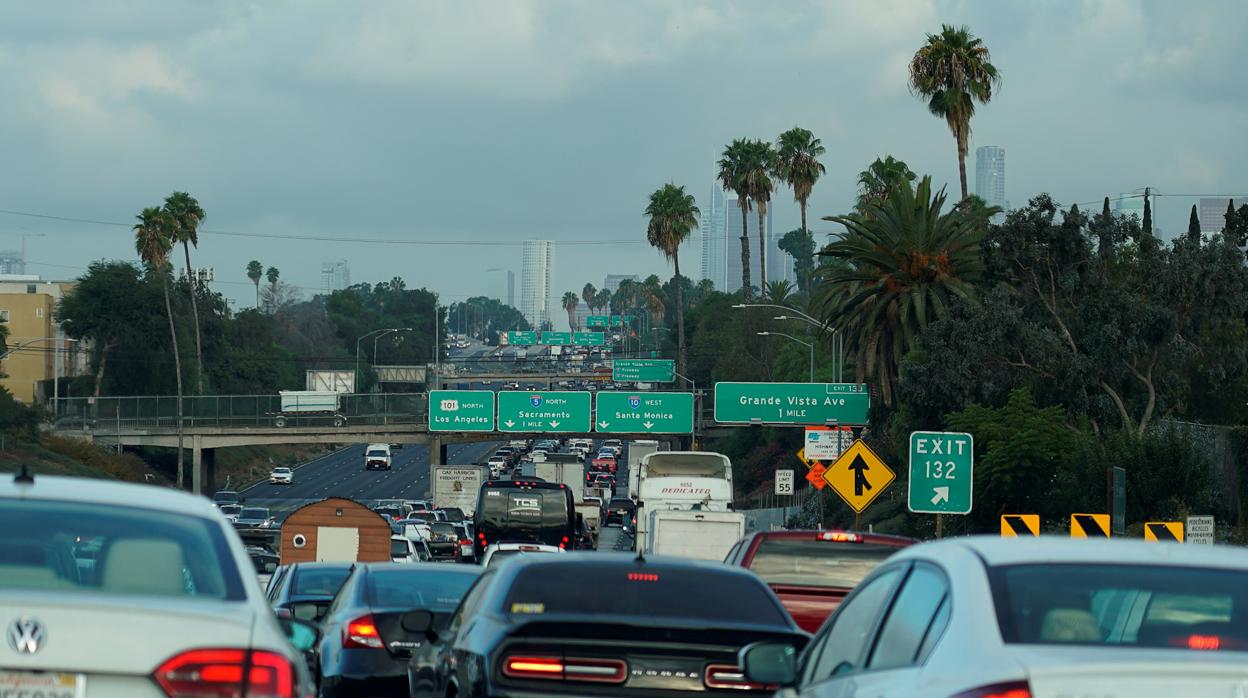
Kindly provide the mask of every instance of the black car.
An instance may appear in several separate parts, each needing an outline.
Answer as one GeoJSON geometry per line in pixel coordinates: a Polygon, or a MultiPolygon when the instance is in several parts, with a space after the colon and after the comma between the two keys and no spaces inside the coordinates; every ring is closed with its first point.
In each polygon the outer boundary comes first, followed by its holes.
{"type": "Polygon", "coordinates": [[[485,571],[442,630],[434,613],[414,612],[403,618],[406,630],[425,633],[435,644],[413,654],[409,669],[413,697],[582,695],[597,696],[770,695],[774,687],[749,684],[736,663],[740,649],[760,640],[791,645],[798,652],[810,639],[792,620],[770,588],[751,572],[714,563],[663,558],[644,560],[628,555],[604,553],[517,556],[485,571]]]}
{"type": "Polygon", "coordinates": [[[612,497],[606,508],[606,516],[602,526],[609,526],[613,523],[619,524],[623,527],[627,527],[631,522],[636,510],[636,504],[631,499],[622,497],[612,497]]]}
{"type": "Polygon", "coordinates": [[[477,566],[391,563],[357,563],[334,600],[322,625],[322,635],[318,649],[321,698],[353,696],[383,696],[406,697],[408,693],[407,663],[412,652],[428,644],[423,632],[410,632],[404,629],[404,615],[413,610],[442,614],[452,611],[481,572],[477,566]]]}
{"type": "Polygon", "coordinates": [[[269,603],[280,617],[295,617],[301,620],[318,621],[323,618],[330,603],[350,572],[352,563],[332,562],[305,562],[281,566],[274,572],[266,592],[269,603]]]}
{"type": "Polygon", "coordinates": [[[450,560],[457,559],[460,554],[459,548],[460,534],[454,523],[446,522],[434,522],[429,525],[433,534],[427,542],[434,559],[439,560],[450,560]]]}

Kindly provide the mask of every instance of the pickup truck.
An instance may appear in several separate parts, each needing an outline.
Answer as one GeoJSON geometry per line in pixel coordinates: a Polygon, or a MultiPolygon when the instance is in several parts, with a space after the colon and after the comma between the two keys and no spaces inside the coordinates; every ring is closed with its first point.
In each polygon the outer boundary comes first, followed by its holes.
{"type": "Polygon", "coordinates": [[[889,535],[828,530],[758,531],[738,541],[726,555],[725,563],[750,569],[760,576],[774,591],[799,627],[814,634],[827,618],[862,579],[894,552],[915,543],[915,539],[889,535]]]}

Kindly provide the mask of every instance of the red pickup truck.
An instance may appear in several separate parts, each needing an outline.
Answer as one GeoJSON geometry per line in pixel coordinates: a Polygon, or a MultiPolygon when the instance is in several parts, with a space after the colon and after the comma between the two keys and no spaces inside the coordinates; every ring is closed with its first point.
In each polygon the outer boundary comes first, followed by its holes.
{"type": "Polygon", "coordinates": [[[815,633],[851,590],[873,569],[898,549],[914,544],[914,539],[889,535],[826,530],[756,532],[736,543],[725,559],[725,563],[750,569],[770,585],[797,624],[806,631],[815,633]]]}

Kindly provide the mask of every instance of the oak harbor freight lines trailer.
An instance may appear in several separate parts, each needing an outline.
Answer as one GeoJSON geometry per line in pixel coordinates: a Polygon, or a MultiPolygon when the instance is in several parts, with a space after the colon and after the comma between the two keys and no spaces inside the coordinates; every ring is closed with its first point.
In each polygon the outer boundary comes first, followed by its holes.
{"type": "Polygon", "coordinates": [[[474,465],[438,465],[432,467],[432,500],[436,508],[458,508],[464,512],[466,518],[471,518],[475,512],[479,491],[482,484],[489,479],[489,467],[474,465]]]}

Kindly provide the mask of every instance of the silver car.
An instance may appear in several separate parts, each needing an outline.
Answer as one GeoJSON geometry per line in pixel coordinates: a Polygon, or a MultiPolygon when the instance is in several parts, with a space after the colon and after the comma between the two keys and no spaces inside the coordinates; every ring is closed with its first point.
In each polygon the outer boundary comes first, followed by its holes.
{"type": "Polygon", "coordinates": [[[135,698],[200,695],[306,696],[315,690],[301,650],[314,646],[318,634],[313,626],[296,621],[279,622],[263,597],[251,560],[231,527],[207,499],[160,487],[47,476],[22,475],[0,478],[0,628],[8,641],[0,645],[0,695],[41,695],[51,698],[135,698]]]}

